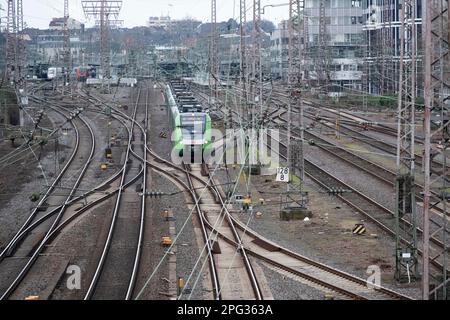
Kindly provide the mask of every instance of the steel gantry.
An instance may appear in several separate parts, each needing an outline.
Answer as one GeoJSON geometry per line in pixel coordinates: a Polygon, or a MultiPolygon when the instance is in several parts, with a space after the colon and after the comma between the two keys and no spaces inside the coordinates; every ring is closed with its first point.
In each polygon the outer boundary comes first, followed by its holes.
{"type": "Polygon", "coordinates": [[[289,5],[289,21],[288,25],[289,39],[289,50],[288,81],[289,98],[288,111],[288,124],[287,143],[288,161],[290,169],[292,175],[298,175],[301,180],[301,185],[303,184],[305,175],[304,170],[304,130],[303,107],[302,89],[305,83],[304,78],[305,47],[306,39],[302,41],[304,34],[305,26],[307,23],[304,16],[304,0],[290,0],[289,5]],[[300,132],[300,141],[291,142],[292,130],[292,116],[294,107],[298,107],[299,111],[298,127],[300,132]]]}
{"type": "Polygon", "coordinates": [[[111,62],[110,41],[109,34],[111,25],[114,25],[114,22],[118,22],[118,17],[122,7],[122,0],[83,0],[82,3],[83,10],[86,16],[98,19],[100,28],[100,42],[101,66],[103,78],[109,79],[111,76],[111,62]]]}
{"type": "Polygon", "coordinates": [[[424,170],[425,168],[423,223],[423,299],[448,299],[449,278],[447,273],[448,257],[448,236],[446,231],[448,223],[448,201],[450,197],[450,190],[448,182],[448,153],[450,141],[450,61],[449,44],[450,40],[449,27],[449,0],[427,0],[425,10],[424,38],[425,82],[424,92],[425,98],[425,117],[424,121],[425,139],[424,170]],[[440,239],[444,245],[438,249],[434,246],[430,248],[430,240],[435,237],[440,239]],[[432,190],[440,194],[439,202],[430,204],[430,199],[432,190]],[[440,169],[431,171],[431,163],[433,159],[442,163],[440,169]],[[432,269],[430,263],[435,261],[439,262],[442,266],[440,270],[432,269]],[[436,207],[443,209],[443,214],[435,215],[431,210],[436,207]]]}
{"type": "Polygon", "coordinates": [[[416,80],[417,72],[417,31],[416,18],[417,4],[416,0],[404,0],[400,10],[400,49],[398,103],[398,110],[397,119],[398,123],[397,148],[396,207],[396,266],[395,277],[398,282],[410,282],[419,279],[417,236],[417,221],[415,197],[415,134],[416,120],[415,116],[416,110],[415,106],[417,90],[416,80]]]}

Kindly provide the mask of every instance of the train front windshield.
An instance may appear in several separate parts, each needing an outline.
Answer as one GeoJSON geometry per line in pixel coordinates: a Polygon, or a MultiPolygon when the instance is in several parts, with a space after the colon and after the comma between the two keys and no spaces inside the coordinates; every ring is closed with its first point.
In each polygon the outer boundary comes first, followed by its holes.
{"type": "Polygon", "coordinates": [[[194,144],[199,143],[203,143],[203,136],[206,130],[206,115],[202,114],[181,114],[181,128],[183,131],[183,140],[187,140],[191,141],[190,143],[194,144]]]}

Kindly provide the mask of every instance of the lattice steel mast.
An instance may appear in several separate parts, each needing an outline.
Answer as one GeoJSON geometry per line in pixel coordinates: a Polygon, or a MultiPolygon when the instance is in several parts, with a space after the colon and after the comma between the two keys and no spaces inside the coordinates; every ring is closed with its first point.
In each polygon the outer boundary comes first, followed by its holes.
{"type": "Polygon", "coordinates": [[[393,55],[395,55],[395,50],[392,45],[393,41],[393,30],[392,26],[393,16],[392,18],[393,5],[392,0],[383,0],[382,21],[381,38],[381,42],[377,43],[380,47],[381,55],[381,75],[380,92],[383,96],[383,94],[394,92],[393,87],[395,84],[395,76],[392,75],[394,71],[393,69],[396,64],[392,60],[393,55]]]}
{"type": "Polygon", "coordinates": [[[17,50],[17,36],[16,11],[15,0],[8,0],[7,7],[7,30],[6,68],[6,78],[9,82],[13,82],[15,86],[17,82],[17,70],[18,64],[17,57],[18,59],[17,50]]]}
{"type": "Polygon", "coordinates": [[[288,107],[288,131],[287,136],[288,150],[288,161],[290,169],[292,175],[296,175],[298,171],[302,184],[304,180],[304,130],[303,107],[303,102],[301,90],[304,84],[304,76],[303,72],[304,68],[305,54],[304,45],[302,45],[302,36],[306,23],[303,16],[304,10],[304,0],[290,0],[289,5],[289,21],[288,25],[289,37],[289,47],[288,86],[290,97],[288,107]],[[299,119],[300,141],[291,142],[292,130],[292,113],[294,106],[299,106],[299,119]]]}
{"type": "Polygon", "coordinates": [[[71,58],[70,37],[70,32],[68,24],[69,22],[69,0],[64,0],[64,43],[63,48],[64,62],[64,66],[66,70],[66,82],[70,81],[69,80],[69,76],[71,68],[71,58]]]}
{"type": "Polygon", "coordinates": [[[319,17],[319,23],[318,46],[318,53],[317,51],[319,62],[319,71],[317,74],[319,87],[320,86],[324,88],[325,92],[328,92],[329,77],[328,62],[328,46],[327,23],[325,0],[320,0],[319,17]]]}
{"type": "Polygon", "coordinates": [[[246,18],[246,0],[240,0],[240,78],[242,94],[242,98],[240,104],[242,108],[242,116],[246,115],[248,120],[250,121],[250,113],[248,109],[247,74],[246,44],[246,27],[247,23],[246,18]]]}
{"type": "Polygon", "coordinates": [[[400,49],[398,105],[397,166],[396,193],[396,268],[395,277],[398,282],[410,282],[419,279],[417,241],[417,222],[415,196],[415,115],[415,107],[417,87],[416,82],[417,70],[417,32],[416,17],[417,5],[416,0],[404,0],[400,10],[400,49]]]}
{"type": "Polygon", "coordinates": [[[212,96],[214,97],[215,103],[217,103],[218,95],[218,84],[220,68],[219,69],[218,50],[218,44],[217,21],[217,0],[211,0],[211,34],[210,57],[210,72],[211,70],[210,76],[211,82],[210,80],[210,85],[212,89],[212,96]]]}
{"type": "Polygon", "coordinates": [[[20,89],[25,89],[26,83],[26,67],[27,63],[26,58],[26,50],[24,30],[23,7],[23,0],[17,0],[17,56],[18,54],[17,61],[17,84],[20,89]]]}
{"type": "Polygon", "coordinates": [[[5,70],[6,80],[12,83],[14,88],[25,90],[26,86],[26,49],[24,31],[23,8],[23,0],[7,0],[6,43],[6,59],[5,63],[6,67],[5,70]]]}
{"type": "Polygon", "coordinates": [[[111,63],[110,58],[109,25],[109,15],[106,11],[106,0],[101,1],[100,14],[100,21],[101,43],[101,64],[103,72],[103,76],[108,79],[110,78],[110,67],[111,63]]]}
{"type": "Polygon", "coordinates": [[[424,89],[425,97],[425,150],[424,163],[425,167],[423,233],[423,296],[424,300],[433,299],[449,299],[448,289],[449,281],[447,272],[448,258],[448,237],[446,229],[448,222],[448,206],[447,202],[450,198],[448,179],[448,154],[450,139],[450,58],[449,45],[450,41],[449,26],[450,17],[448,0],[427,0],[425,10],[426,14],[423,33],[425,39],[424,48],[425,70],[425,85],[424,89]],[[431,162],[433,158],[440,158],[442,166],[436,175],[431,176],[431,162]],[[430,247],[430,240],[434,237],[441,239],[445,247],[438,249],[430,247]],[[432,273],[430,269],[430,259],[442,263],[442,269],[436,273],[432,273]],[[439,202],[431,204],[430,199],[432,188],[441,195],[439,202]],[[442,215],[432,215],[431,209],[437,206],[443,209],[442,215]],[[437,222],[441,227],[435,228],[437,222]],[[429,229],[432,224],[434,229],[429,229]]]}
{"type": "MultiPolygon", "coordinates": [[[[253,31],[252,35],[253,39],[252,62],[252,95],[252,106],[254,106],[253,115],[259,113],[262,117],[263,107],[263,81],[262,58],[262,40],[261,17],[261,0],[253,0],[253,31]],[[259,108],[259,111],[257,111],[257,104],[259,108]]],[[[253,126],[258,127],[258,123],[254,123],[253,126]]],[[[254,117],[254,122],[256,122],[256,118],[258,117],[254,117]]]]}

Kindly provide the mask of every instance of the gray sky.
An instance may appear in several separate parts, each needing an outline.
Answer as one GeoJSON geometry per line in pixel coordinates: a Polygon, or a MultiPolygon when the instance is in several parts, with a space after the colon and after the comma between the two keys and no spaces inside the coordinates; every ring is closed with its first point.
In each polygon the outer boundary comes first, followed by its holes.
{"type": "MultiPolygon", "coordinates": [[[[193,17],[206,22],[210,20],[210,0],[123,0],[123,5],[120,17],[125,23],[126,27],[140,26],[145,25],[149,16],[157,16],[170,14],[171,18],[178,19],[188,17],[193,17]]],[[[48,24],[52,17],[61,17],[63,14],[63,0],[23,0],[24,6],[24,19],[28,26],[35,27],[43,29],[48,27],[48,24]]],[[[218,20],[223,21],[233,17],[238,19],[239,15],[239,0],[217,0],[218,20]]],[[[276,8],[266,8],[264,18],[272,21],[276,24],[288,16],[288,6],[276,8]]],[[[88,21],[85,17],[82,10],[81,0],[69,0],[70,11],[70,15],[76,19],[91,25],[93,21],[88,21]]],[[[253,0],[247,0],[247,21],[252,21],[252,10],[253,0]]],[[[282,4],[287,2],[287,0],[262,0],[262,5],[273,4],[282,4]]],[[[6,0],[0,0],[1,7],[6,10],[6,0]]],[[[6,11],[2,11],[2,16],[6,15],[6,11]]]]}

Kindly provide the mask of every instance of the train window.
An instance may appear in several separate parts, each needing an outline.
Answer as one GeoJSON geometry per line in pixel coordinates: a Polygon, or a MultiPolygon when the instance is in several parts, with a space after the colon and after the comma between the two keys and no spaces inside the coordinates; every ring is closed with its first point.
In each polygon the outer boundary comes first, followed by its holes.
{"type": "Polygon", "coordinates": [[[206,122],[206,116],[203,114],[191,115],[193,114],[183,114],[185,115],[181,115],[181,127],[185,129],[190,131],[193,134],[197,133],[194,131],[198,129],[196,128],[200,128],[200,129],[203,134],[205,132],[206,122]]]}

